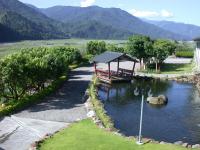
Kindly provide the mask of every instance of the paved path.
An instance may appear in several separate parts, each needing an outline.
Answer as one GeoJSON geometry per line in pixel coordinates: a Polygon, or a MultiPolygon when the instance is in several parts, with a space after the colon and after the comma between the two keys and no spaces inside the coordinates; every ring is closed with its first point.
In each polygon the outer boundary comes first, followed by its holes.
{"type": "Polygon", "coordinates": [[[188,64],[192,62],[192,59],[190,58],[169,58],[171,57],[167,58],[164,62],[166,63],[173,64],[188,64]]]}
{"type": "Polygon", "coordinates": [[[29,148],[30,144],[39,139],[43,137],[47,134],[53,133],[63,128],[68,126],[68,124],[73,122],[79,120],[87,118],[87,112],[84,103],[83,97],[86,89],[92,77],[92,67],[81,67],[72,71],[70,74],[69,80],[64,84],[62,88],[55,93],[50,96],[43,102],[11,116],[10,117],[6,117],[0,120],[0,150],[25,150],[29,148]]]}

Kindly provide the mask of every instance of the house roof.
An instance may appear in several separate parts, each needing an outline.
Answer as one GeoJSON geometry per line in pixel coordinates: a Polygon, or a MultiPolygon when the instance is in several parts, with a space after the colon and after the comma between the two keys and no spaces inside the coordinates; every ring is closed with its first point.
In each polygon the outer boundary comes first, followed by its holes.
{"type": "Polygon", "coordinates": [[[193,40],[195,41],[200,41],[200,37],[198,37],[193,40]]]}
{"type": "Polygon", "coordinates": [[[118,59],[122,60],[126,60],[131,61],[138,62],[136,58],[130,56],[124,53],[115,52],[107,51],[97,56],[95,56],[92,62],[101,63],[108,63],[114,61],[116,61],[118,59]]]}

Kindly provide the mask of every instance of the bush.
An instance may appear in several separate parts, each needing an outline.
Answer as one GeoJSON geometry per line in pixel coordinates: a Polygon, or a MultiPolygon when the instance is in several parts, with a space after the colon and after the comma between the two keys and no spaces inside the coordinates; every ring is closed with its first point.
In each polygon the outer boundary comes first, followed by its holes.
{"type": "Polygon", "coordinates": [[[12,100],[18,100],[24,98],[25,96],[34,94],[39,92],[47,86],[53,82],[51,81],[57,80],[61,76],[65,75],[68,70],[68,66],[75,61],[80,60],[81,56],[78,50],[72,48],[60,47],[53,48],[39,48],[25,49],[15,54],[10,55],[1,60],[0,61],[0,98],[6,99],[7,101],[12,100]]]}
{"type": "Polygon", "coordinates": [[[87,54],[95,55],[100,54],[106,51],[106,43],[103,41],[89,41],[91,42],[87,43],[87,49],[86,47],[87,54]]]}
{"type": "Polygon", "coordinates": [[[189,58],[193,58],[194,56],[194,51],[177,51],[176,53],[176,57],[189,58]]]}
{"type": "Polygon", "coordinates": [[[46,96],[50,94],[61,86],[67,78],[65,77],[67,76],[63,76],[59,78],[51,83],[51,85],[50,85],[39,92],[33,95],[24,97],[24,98],[19,101],[11,101],[4,106],[0,106],[0,117],[2,117],[6,115],[10,115],[27,107],[42,101],[46,96]]]}
{"type": "Polygon", "coordinates": [[[125,51],[124,47],[119,47],[113,44],[109,44],[107,45],[107,49],[108,51],[119,52],[124,53],[125,51]]]}

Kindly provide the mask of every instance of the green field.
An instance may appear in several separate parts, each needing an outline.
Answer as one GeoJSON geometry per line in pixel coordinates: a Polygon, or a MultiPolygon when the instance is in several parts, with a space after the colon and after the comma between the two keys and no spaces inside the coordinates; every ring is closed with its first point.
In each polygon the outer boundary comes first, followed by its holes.
{"type": "MultiPolygon", "coordinates": [[[[45,40],[29,41],[25,41],[10,43],[4,43],[0,44],[0,57],[2,57],[9,54],[20,50],[21,49],[25,48],[38,47],[46,47],[61,46],[65,46],[78,48],[81,52],[84,52],[86,48],[86,44],[93,39],[89,40],[91,39],[62,39],[60,40],[45,40]]],[[[113,44],[122,45],[127,42],[124,40],[103,40],[107,43],[113,44]]]]}
{"type": "Polygon", "coordinates": [[[194,70],[192,69],[196,66],[192,63],[188,64],[164,64],[162,68],[161,69],[161,73],[164,74],[179,74],[190,73],[194,70]]]}

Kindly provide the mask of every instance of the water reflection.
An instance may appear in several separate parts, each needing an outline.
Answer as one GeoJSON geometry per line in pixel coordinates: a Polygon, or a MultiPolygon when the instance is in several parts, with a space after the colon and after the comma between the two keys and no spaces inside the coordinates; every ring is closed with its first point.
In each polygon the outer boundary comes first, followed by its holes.
{"type": "Polygon", "coordinates": [[[180,83],[169,81],[169,82],[151,79],[144,82],[140,80],[136,80],[131,84],[113,84],[112,86],[106,85],[99,85],[98,91],[99,97],[102,101],[108,114],[113,118],[116,128],[120,130],[125,135],[129,136],[138,134],[141,95],[135,96],[134,91],[136,87],[141,87],[141,85],[147,87],[151,87],[153,96],[157,96],[163,94],[167,96],[169,100],[168,105],[160,107],[156,107],[147,103],[144,104],[143,136],[153,138],[160,141],[163,140],[169,142],[173,142],[181,140],[193,144],[200,143],[200,101],[199,94],[195,87],[191,84],[180,83]]]}
{"type": "Polygon", "coordinates": [[[148,94],[148,93],[151,89],[152,96],[156,96],[160,94],[165,91],[172,86],[172,83],[160,80],[150,79],[150,78],[145,80],[139,79],[132,80],[134,81],[130,84],[124,83],[110,85],[106,84],[103,83],[98,86],[98,90],[100,98],[103,102],[107,101],[112,102],[112,101],[116,103],[123,104],[125,104],[133,100],[137,100],[140,96],[141,98],[141,93],[142,89],[145,89],[145,95],[147,98],[148,94]],[[139,93],[137,94],[134,92],[138,91],[139,93]]]}

